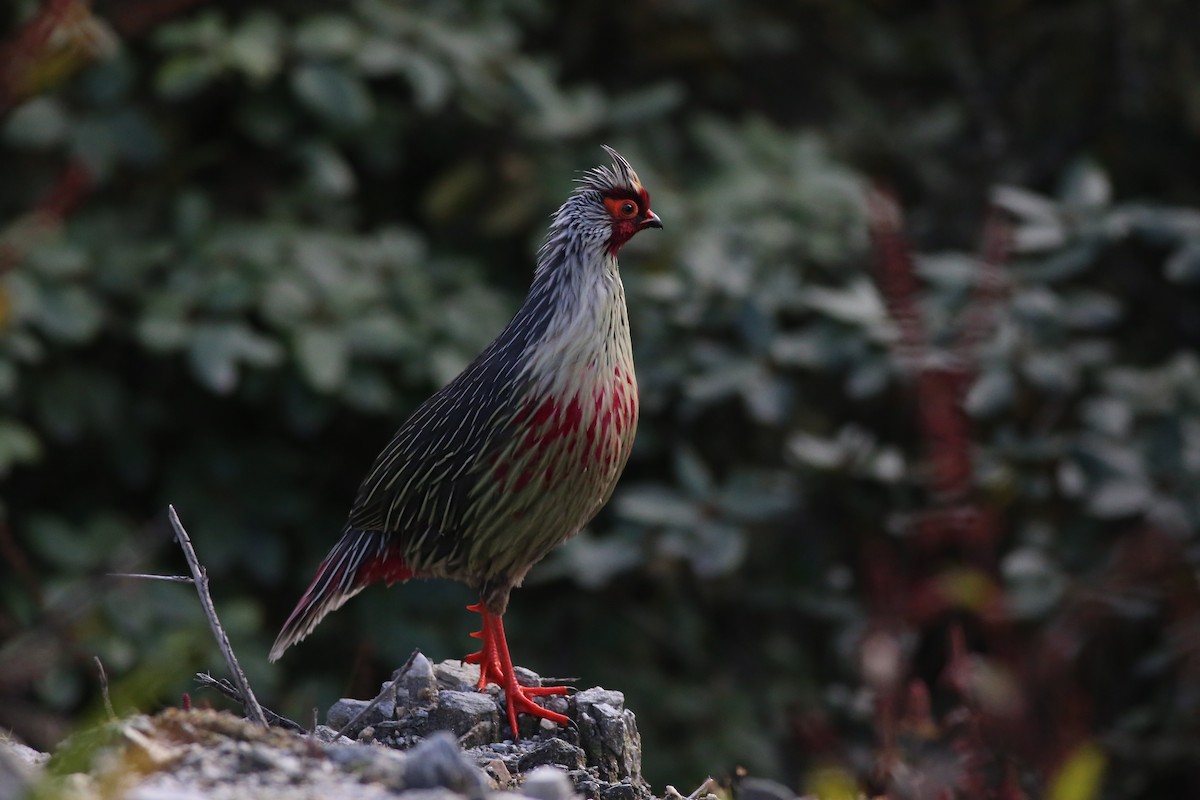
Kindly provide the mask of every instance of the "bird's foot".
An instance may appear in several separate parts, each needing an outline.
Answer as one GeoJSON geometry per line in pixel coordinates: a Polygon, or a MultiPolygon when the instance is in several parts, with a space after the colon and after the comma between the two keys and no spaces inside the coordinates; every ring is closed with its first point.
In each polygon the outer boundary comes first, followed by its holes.
{"type": "Polygon", "coordinates": [[[517,724],[517,713],[527,713],[537,717],[550,720],[559,725],[570,725],[570,719],[564,715],[552,711],[536,703],[532,698],[545,696],[564,695],[568,694],[568,686],[558,686],[525,687],[519,684],[514,673],[509,673],[508,680],[504,685],[507,709],[507,717],[515,738],[519,738],[517,724]]]}
{"type": "Polygon", "coordinates": [[[482,629],[470,635],[481,640],[481,649],[465,657],[463,661],[480,665],[480,677],[476,687],[482,691],[490,682],[504,688],[507,716],[514,738],[518,739],[517,713],[526,713],[564,725],[570,725],[569,718],[561,714],[551,711],[536,703],[533,698],[568,694],[568,686],[523,686],[519,683],[511,661],[501,616],[490,612],[480,603],[467,608],[482,615],[482,629]]]}
{"type": "Polygon", "coordinates": [[[480,691],[484,690],[489,683],[503,685],[504,675],[490,624],[490,616],[481,603],[467,606],[468,611],[479,613],[483,616],[482,627],[480,631],[472,632],[470,636],[481,640],[481,649],[464,657],[466,663],[476,664],[480,666],[480,676],[475,687],[480,691]]]}

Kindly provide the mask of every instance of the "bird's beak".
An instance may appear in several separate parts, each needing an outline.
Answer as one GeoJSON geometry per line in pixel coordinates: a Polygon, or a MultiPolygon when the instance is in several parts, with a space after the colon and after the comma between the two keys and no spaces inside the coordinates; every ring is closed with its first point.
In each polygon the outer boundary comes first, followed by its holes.
{"type": "Polygon", "coordinates": [[[652,228],[662,229],[663,225],[660,218],[652,211],[648,211],[646,217],[641,224],[639,229],[652,228]]]}

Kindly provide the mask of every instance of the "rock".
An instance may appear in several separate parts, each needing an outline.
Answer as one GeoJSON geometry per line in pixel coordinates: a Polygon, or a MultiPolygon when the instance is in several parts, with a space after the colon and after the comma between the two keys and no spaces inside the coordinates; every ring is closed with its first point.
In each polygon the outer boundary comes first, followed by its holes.
{"type": "Polygon", "coordinates": [[[628,778],[623,781],[610,785],[600,790],[600,800],[639,800],[642,796],[637,787],[630,783],[628,778]]]}
{"type": "Polygon", "coordinates": [[[584,751],[562,739],[553,738],[540,745],[536,749],[521,757],[518,762],[518,768],[520,772],[526,772],[540,766],[549,765],[555,765],[563,767],[569,770],[586,768],[586,761],[584,751]]]}
{"type": "Polygon", "coordinates": [[[51,755],[39,751],[9,737],[4,731],[0,729],[0,750],[14,757],[19,762],[32,767],[43,766],[49,759],[51,755]]]}
{"type": "Polygon", "coordinates": [[[158,784],[137,786],[125,796],[128,800],[211,800],[208,793],[179,786],[158,784]]]}
{"type": "Polygon", "coordinates": [[[563,770],[550,766],[539,766],[527,775],[519,790],[522,795],[540,800],[571,800],[574,796],[572,784],[563,770]]]}
{"type": "Polygon", "coordinates": [[[408,755],[391,749],[353,744],[347,746],[338,744],[325,748],[324,754],[331,764],[336,765],[341,773],[353,774],[360,780],[399,791],[408,787],[408,755]]]}
{"type": "MultiPolygon", "coordinates": [[[[132,717],[78,733],[56,751],[55,764],[66,774],[61,783],[78,782],[77,800],[89,800],[110,783],[135,800],[240,800],[245,797],[299,800],[316,797],[338,800],[576,800],[651,800],[640,770],[640,743],[633,715],[620,692],[592,688],[573,697],[546,697],[547,705],[577,720],[578,727],[561,727],[525,714],[520,718],[523,734],[513,740],[494,686],[485,694],[474,689],[478,668],[458,661],[434,665],[418,653],[396,680],[395,718],[387,719],[388,706],[371,708],[350,732],[358,741],[335,732],[370,705],[366,700],[341,699],[329,709],[329,723],[308,736],[277,728],[266,730],[226,712],[169,709],[157,715],[132,717]]],[[[22,763],[46,758],[0,739],[0,798],[21,795],[40,770],[22,763]]],[[[538,675],[523,669],[519,677],[523,684],[539,684],[538,675]]],[[[748,800],[790,800],[794,797],[755,796],[748,800]]]]}
{"type": "Polygon", "coordinates": [[[374,724],[379,721],[387,721],[395,718],[397,703],[396,690],[393,690],[393,681],[386,681],[380,686],[379,696],[382,697],[369,715],[374,720],[369,724],[374,724]]]}
{"type": "Polygon", "coordinates": [[[317,725],[314,731],[313,735],[322,742],[331,743],[337,742],[347,744],[354,742],[348,737],[339,735],[337,730],[327,725],[317,725]]]}
{"type": "Polygon", "coordinates": [[[344,698],[335,702],[329,709],[326,716],[328,726],[335,731],[342,731],[344,735],[354,738],[366,727],[375,725],[389,718],[383,714],[381,707],[377,706],[360,718],[350,728],[345,727],[358,715],[370,706],[370,701],[344,698]]]}
{"type": "Polygon", "coordinates": [[[576,692],[575,698],[577,706],[582,708],[600,703],[605,703],[619,709],[624,709],[624,696],[622,692],[614,690],[608,690],[598,687],[576,692]]]}
{"type": "Polygon", "coordinates": [[[408,750],[430,733],[432,729],[429,723],[429,711],[424,708],[407,713],[401,713],[400,719],[382,722],[374,726],[376,741],[389,747],[402,750],[408,750]]]}
{"type": "Polygon", "coordinates": [[[513,778],[511,772],[502,759],[496,758],[488,762],[483,768],[484,772],[492,781],[495,789],[508,789],[513,783],[513,778]]]}
{"type": "Polygon", "coordinates": [[[443,732],[432,736],[408,752],[405,775],[406,789],[445,787],[472,800],[482,800],[487,789],[485,776],[479,769],[467,761],[454,738],[443,732]]]}
{"type": "Polygon", "coordinates": [[[460,738],[470,733],[472,740],[484,743],[498,737],[499,729],[499,717],[497,705],[491,696],[474,692],[467,692],[446,690],[439,692],[437,706],[430,711],[429,720],[431,729],[450,731],[460,738]]]}
{"type": "Polygon", "coordinates": [[[40,765],[33,755],[38,752],[20,743],[0,738],[0,797],[24,797],[28,792],[40,765]]]}
{"type": "Polygon", "coordinates": [[[538,674],[529,669],[515,665],[513,670],[519,685],[527,687],[537,687],[542,685],[542,679],[538,674]]]}
{"type": "Polygon", "coordinates": [[[596,769],[600,781],[617,782],[628,776],[637,786],[645,786],[640,772],[641,764],[640,739],[633,713],[624,708],[624,697],[620,692],[594,688],[577,693],[574,699],[581,746],[587,758],[588,765],[596,769]]]}
{"type": "Polygon", "coordinates": [[[480,675],[479,666],[456,660],[446,660],[434,666],[434,672],[437,683],[440,689],[456,691],[475,691],[480,675]]]}
{"type": "Polygon", "coordinates": [[[408,669],[400,678],[401,692],[397,699],[405,705],[412,707],[428,707],[437,703],[438,697],[438,683],[432,663],[423,653],[417,653],[408,669]]]}
{"type": "Polygon", "coordinates": [[[588,798],[598,798],[601,790],[601,785],[593,773],[585,769],[568,771],[567,776],[571,781],[574,786],[577,793],[588,798]]]}

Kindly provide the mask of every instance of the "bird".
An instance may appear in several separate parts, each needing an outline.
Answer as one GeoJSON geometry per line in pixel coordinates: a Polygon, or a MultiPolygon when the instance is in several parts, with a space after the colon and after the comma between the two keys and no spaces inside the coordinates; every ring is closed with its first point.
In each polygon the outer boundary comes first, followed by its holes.
{"type": "Polygon", "coordinates": [[[521,686],[514,670],[503,621],[512,589],[520,585],[531,567],[588,523],[609,500],[631,453],[640,412],[628,313],[616,255],[641,230],[664,227],[636,173],[626,159],[605,144],[611,163],[587,170],[552,219],[538,252],[530,289],[511,321],[462,372],[415,409],[380,453],[361,484],[341,534],[280,631],[268,657],[273,662],[310,633],[322,619],[372,583],[393,584],[415,578],[441,578],[462,581],[478,593],[478,601],[466,608],[481,615],[480,648],[463,659],[480,667],[479,690],[494,682],[504,690],[507,720],[516,740],[518,712],[568,725],[569,719],[538,704],[533,698],[567,694],[567,686],[521,686]]]}

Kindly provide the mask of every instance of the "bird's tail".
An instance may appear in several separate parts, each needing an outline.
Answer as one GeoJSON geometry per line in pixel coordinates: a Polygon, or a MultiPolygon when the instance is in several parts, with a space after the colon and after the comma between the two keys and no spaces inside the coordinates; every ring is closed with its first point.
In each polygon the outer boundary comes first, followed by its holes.
{"type": "Polygon", "coordinates": [[[348,529],[321,564],[313,581],[288,618],[273,645],[269,655],[270,662],[278,660],[287,648],[305,638],[327,614],[337,609],[371,583],[382,579],[390,584],[412,578],[412,572],[383,532],[348,529]]]}

